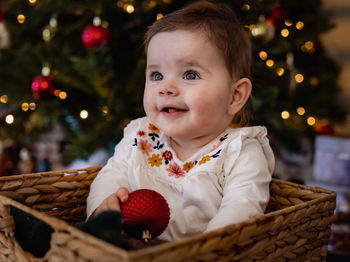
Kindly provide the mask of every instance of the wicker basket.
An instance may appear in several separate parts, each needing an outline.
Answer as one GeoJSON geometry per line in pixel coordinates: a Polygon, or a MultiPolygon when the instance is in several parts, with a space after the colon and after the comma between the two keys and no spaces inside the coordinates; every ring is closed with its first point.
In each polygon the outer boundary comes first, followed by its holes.
{"type": "Polygon", "coordinates": [[[88,194],[90,184],[102,166],[95,166],[84,169],[59,171],[4,177],[0,178],[0,261],[140,261],[157,261],[161,262],[170,261],[325,261],[330,230],[331,219],[335,206],[336,193],[324,189],[304,186],[276,179],[271,182],[271,197],[266,214],[240,223],[234,224],[209,232],[196,235],[176,241],[131,251],[121,249],[83,232],[72,226],[85,220],[86,198],[88,194]],[[14,221],[9,212],[10,206],[16,207],[40,219],[50,225],[54,230],[51,239],[51,246],[44,258],[37,258],[22,249],[16,241],[14,233],[14,221]],[[30,204],[33,208],[18,203],[10,198],[22,199],[30,204]],[[64,218],[62,220],[54,217],[64,218]]]}

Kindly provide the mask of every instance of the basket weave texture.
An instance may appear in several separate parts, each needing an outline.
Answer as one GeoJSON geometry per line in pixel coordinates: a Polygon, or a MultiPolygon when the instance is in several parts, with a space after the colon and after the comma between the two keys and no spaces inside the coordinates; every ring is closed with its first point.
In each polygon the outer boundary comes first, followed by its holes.
{"type": "Polygon", "coordinates": [[[270,187],[271,197],[265,214],[240,223],[232,224],[210,232],[199,234],[176,241],[152,246],[137,250],[128,251],[114,246],[81,231],[73,226],[85,220],[86,199],[91,183],[102,166],[94,166],[83,169],[56,171],[7,177],[0,177],[0,261],[54,261],[84,262],[89,261],[140,261],[144,262],[189,261],[325,261],[327,253],[327,245],[330,234],[331,217],[335,208],[336,193],[322,188],[317,188],[300,185],[277,179],[273,179],[270,187]],[[18,208],[49,224],[54,230],[51,238],[50,249],[43,258],[38,258],[23,250],[16,240],[14,233],[15,224],[13,218],[10,214],[10,205],[18,208]],[[25,200],[32,208],[16,202],[12,198],[25,200]]]}

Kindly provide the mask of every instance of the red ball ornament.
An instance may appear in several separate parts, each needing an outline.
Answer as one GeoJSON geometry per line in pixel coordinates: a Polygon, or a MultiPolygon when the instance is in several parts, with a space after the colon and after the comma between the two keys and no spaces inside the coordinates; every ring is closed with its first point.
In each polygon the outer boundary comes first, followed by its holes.
{"type": "Polygon", "coordinates": [[[82,40],[84,45],[87,49],[91,49],[101,45],[101,44],[110,42],[110,36],[111,38],[110,31],[106,28],[101,27],[103,26],[88,25],[83,32],[82,36],[82,40]]]}
{"type": "Polygon", "coordinates": [[[32,88],[33,96],[38,99],[46,97],[49,97],[53,95],[55,90],[54,86],[52,85],[53,77],[52,75],[45,76],[41,75],[39,75],[35,77],[32,83],[32,88]]]}
{"type": "Polygon", "coordinates": [[[167,202],[162,195],[153,190],[147,189],[140,189],[130,193],[128,201],[121,205],[121,211],[123,216],[124,226],[124,231],[130,236],[136,239],[143,240],[147,243],[150,239],[158,237],[167,227],[170,219],[170,210],[167,202]]]}
{"type": "Polygon", "coordinates": [[[272,9],[269,15],[266,20],[269,24],[273,25],[276,29],[279,28],[283,27],[284,24],[287,18],[287,11],[281,7],[280,6],[276,6],[276,7],[272,9]]]}
{"type": "Polygon", "coordinates": [[[318,124],[320,125],[316,125],[315,130],[318,133],[324,135],[334,135],[335,133],[334,128],[332,126],[325,124],[327,125],[318,124]]]}

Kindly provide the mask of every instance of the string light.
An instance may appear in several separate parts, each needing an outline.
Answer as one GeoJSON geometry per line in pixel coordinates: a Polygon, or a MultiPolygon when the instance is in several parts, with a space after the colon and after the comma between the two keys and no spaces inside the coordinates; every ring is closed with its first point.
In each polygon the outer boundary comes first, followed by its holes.
{"type": "Polygon", "coordinates": [[[163,16],[163,14],[159,13],[158,15],[157,13],[156,20],[160,20],[163,16]]]}
{"type": "Polygon", "coordinates": [[[129,4],[125,4],[123,7],[126,12],[130,14],[134,12],[135,11],[135,7],[133,5],[129,4]]]}
{"type": "Polygon", "coordinates": [[[310,78],[310,82],[311,86],[317,86],[319,83],[319,79],[316,77],[314,76],[310,78]]]}
{"type": "Polygon", "coordinates": [[[12,114],[8,114],[5,118],[5,122],[8,124],[13,124],[14,120],[14,116],[12,114]]]}
{"type": "Polygon", "coordinates": [[[57,27],[57,18],[55,15],[51,17],[49,21],[49,25],[54,28],[57,27]]]}
{"type": "Polygon", "coordinates": [[[245,11],[249,11],[250,9],[250,5],[249,4],[245,4],[242,6],[242,10],[245,11]]]}
{"type": "Polygon", "coordinates": [[[81,110],[80,115],[80,116],[82,119],[86,119],[88,116],[88,111],[86,110],[81,110]]]}
{"type": "Polygon", "coordinates": [[[17,19],[18,23],[23,24],[25,21],[25,16],[23,14],[19,14],[17,17],[17,19]]]}
{"type": "Polygon", "coordinates": [[[28,0],[29,3],[33,5],[38,1],[36,0],[28,0]]]}
{"type": "Polygon", "coordinates": [[[262,60],[266,60],[268,56],[268,55],[265,51],[261,51],[259,52],[259,56],[262,60]]]}
{"type": "Polygon", "coordinates": [[[65,91],[61,91],[58,96],[59,96],[59,98],[63,100],[67,98],[67,93],[65,91]]]}
{"type": "Polygon", "coordinates": [[[42,36],[44,41],[47,42],[51,40],[51,30],[49,28],[45,28],[42,32],[42,36]]]}
{"type": "Polygon", "coordinates": [[[104,28],[108,28],[109,24],[109,22],[104,20],[104,21],[101,22],[101,26],[104,28]]]}
{"type": "Polygon", "coordinates": [[[6,104],[8,101],[8,96],[6,95],[2,95],[0,98],[0,102],[6,104]]]}
{"type": "Polygon", "coordinates": [[[282,76],[283,75],[285,71],[284,68],[278,68],[277,70],[277,74],[278,76],[282,76]]]}
{"type": "Polygon", "coordinates": [[[271,59],[270,59],[266,61],[266,65],[269,67],[272,67],[274,65],[274,61],[271,59]]]}
{"type": "Polygon", "coordinates": [[[50,67],[46,66],[44,66],[41,71],[42,75],[45,76],[49,76],[50,72],[50,67]]]}
{"type": "Polygon", "coordinates": [[[299,30],[302,30],[304,27],[304,23],[302,21],[298,21],[296,24],[296,28],[299,30]]]}
{"type": "Polygon", "coordinates": [[[119,0],[118,2],[117,0],[117,6],[120,8],[122,8],[124,4],[123,1],[119,0]]]}
{"type": "Polygon", "coordinates": [[[149,2],[148,5],[149,8],[152,9],[155,7],[156,7],[157,3],[157,2],[153,0],[149,2]]]}
{"type": "Polygon", "coordinates": [[[21,105],[21,107],[22,111],[35,110],[36,108],[36,104],[33,102],[29,103],[27,102],[23,102],[21,105]]]}
{"type": "Polygon", "coordinates": [[[305,46],[307,50],[308,48],[308,50],[313,48],[314,47],[314,43],[312,41],[309,41],[305,42],[305,46]]]}
{"type": "Polygon", "coordinates": [[[298,107],[297,109],[297,113],[300,115],[304,115],[306,111],[305,112],[305,108],[301,107],[298,107]]]}
{"type": "Polygon", "coordinates": [[[308,52],[309,54],[313,54],[315,52],[314,43],[311,41],[307,41],[301,48],[302,51],[304,52],[308,52]]]}
{"type": "Polygon", "coordinates": [[[311,126],[315,125],[316,121],[317,120],[313,117],[311,116],[307,118],[307,124],[311,126]]]}
{"type": "Polygon", "coordinates": [[[289,30],[287,29],[282,29],[281,32],[281,36],[284,37],[288,37],[289,35],[289,30]]]}
{"type": "Polygon", "coordinates": [[[290,113],[289,112],[285,110],[286,111],[282,111],[281,113],[281,117],[284,119],[288,119],[290,117],[290,113]]]}
{"type": "Polygon", "coordinates": [[[103,114],[107,115],[109,112],[109,108],[107,106],[103,106],[102,111],[103,114]]]}
{"type": "Polygon", "coordinates": [[[29,109],[34,111],[36,108],[36,103],[32,102],[30,103],[29,104],[29,109]]]}
{"type": "Polygon", "coordinates": [[[285,23],[286,26],[292,26],[293,22],[290,20],[286,20],[285,23]]]}
{"type": "Polygon", "coordinates": [[[26,111],[25,112],[29,110],[29,104],[27,102],[23,102],[25,103],[22,103],[21,107],[22,111],[26,111]]]}
{"type": "Polygon", "coordinates": [[[295,77],[294,76],[296,82],[299,83],[303,82],[304,80],[304,76],[301,74],[296,74],[295,77]]]}
{"type": "Polygon", "coordinates": [[[98,26],[102,25],[101,24],[101,18],[99,16],[95,16],[93,19],[93,25],[98,26]]]}

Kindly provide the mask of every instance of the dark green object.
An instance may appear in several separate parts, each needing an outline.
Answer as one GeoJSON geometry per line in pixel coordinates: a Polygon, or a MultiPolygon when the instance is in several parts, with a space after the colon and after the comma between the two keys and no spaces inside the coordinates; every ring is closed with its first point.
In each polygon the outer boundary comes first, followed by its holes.
{"type": "MultiPolygon", "coordinates": [[[[14,231],[16,240],[24,250],[32,254],[36,257],[44,257],[46,253],[50,248],[50,244],[51,236],[54,231],[51,226],[30,214],[27,213],[15,207],[11,207],[10,214],[14,217],[15,229],[14,231]]],[[[129,245],[124,241],[123,242],[121,237],[122,227],[122,214],[117,211],[108,210],[100,213],[89,220],[77,226],[77,228],[96,237],[106,241],[114,245],[124,248],[129,249],[129,245]]],[[[22,200],[15,200],[21,203],[28,206],[28,204],[22,200]]]]}
{"type": "MultiPolygon", "coordinates": [[[[44,257],[46,253],[50,248],[50,244],[51,236],[54,230],[51,226],[30,214],[27,213],[15,207],[11,207],[10,214],[14,217],[15,229],[14,231],[16,240],[24,250],[32,254],[36,257],[44,257]]],[[[24,201],[16,200],[23,204],[27,205],[24,201]]]]}
{"type": "Polygon", "coordinates": [[[77,228],[85,232],[104,240],[112,244],[120,247],[127,248],[125,242],[124,244],[121,238],[122,226],[122,214],[117,211],[108,210],[100,213],[94,217],[83,223],[77,226],[77,228]]]}

